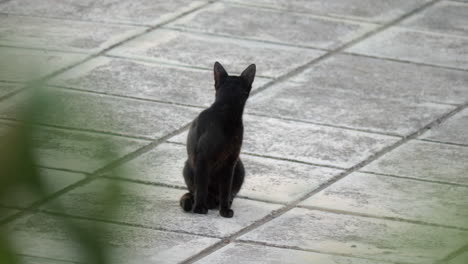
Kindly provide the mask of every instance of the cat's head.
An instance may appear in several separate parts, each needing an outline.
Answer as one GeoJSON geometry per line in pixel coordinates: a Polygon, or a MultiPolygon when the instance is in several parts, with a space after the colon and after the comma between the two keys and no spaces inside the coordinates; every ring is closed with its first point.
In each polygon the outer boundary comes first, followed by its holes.
{"type": "Polygon", "coordinates": [[[214,75],[216,95],[216,100],[234,104],[239,104],[244,105],[250,93],[254,79],[256,71],[256,65],[252,64],[243,71],[240,76],[229,76],[226,71],[223,67],[219,62],[215,62],[214,67],[214,75]]]}

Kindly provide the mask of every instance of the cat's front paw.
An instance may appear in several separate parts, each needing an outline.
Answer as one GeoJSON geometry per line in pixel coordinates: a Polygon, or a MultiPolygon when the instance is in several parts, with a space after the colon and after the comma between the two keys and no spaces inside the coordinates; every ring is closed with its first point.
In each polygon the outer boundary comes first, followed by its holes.
{"type": "Polygon", "coordinates": [[[234,213],[232,209],[221,209],[220,212],[220,214],[222,217],[231,218],[233,217],[234,213]]]}
{"type": "Polygon", "coordinates": [[[207,214],[208,210],[205,206],[201,206],[197,205],[193,210],[193,213],[202,214],[207,214]]]}

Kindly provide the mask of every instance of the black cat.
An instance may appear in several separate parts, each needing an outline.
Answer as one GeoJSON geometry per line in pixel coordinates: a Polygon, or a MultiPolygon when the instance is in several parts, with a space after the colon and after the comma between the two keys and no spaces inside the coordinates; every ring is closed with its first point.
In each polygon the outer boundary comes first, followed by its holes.
{"type": "Polygon", "coordinates": [[[241,188],[245,173],[244,167],[239,157],[243,138],[243,125],[242,118],[244,107],[250,92],[257,67],[253,64],[244,70],[240,76],[229,76],[221,64],[217,62],[214,65],[214,75],[216,95],[215,102],[208,108],[201,112],[197,118],[192,122],[187,139],[187,151],[188,157],[183,172],[184,178],[189,191],[180,198],[180,205],[186,212],[193,209],[193,213],[206,214],[209,209],[219,208],[220,215],[224,217],[232,217],[234,213],[230,208],[234,197],[241,188]]]}

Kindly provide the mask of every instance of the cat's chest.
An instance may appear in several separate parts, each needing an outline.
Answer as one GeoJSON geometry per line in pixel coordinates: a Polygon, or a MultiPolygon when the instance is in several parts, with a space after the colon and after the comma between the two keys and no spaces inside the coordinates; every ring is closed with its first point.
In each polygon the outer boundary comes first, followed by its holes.
{"type": "Polygon", "coordinates": [[[223,150],[223,152],[227,155],[231,155],[238,156],[240,152],[242,144],[242,140],[243,138],[242,134],[237,134],[239,135],[233,135],[227,138],[226,139],[224,145],[222,146],[223,150]]]}
{"type": "Polygon", "coordinates": [[[215,160],[216,167],[223,166],[223,164],[226,164],[234,162],[238,160],[241,149],[242,143],[242,135],[236,135],[225,139],[224,143],[220,147],[220,151],[216,157],[216,162],[215,160]]]}

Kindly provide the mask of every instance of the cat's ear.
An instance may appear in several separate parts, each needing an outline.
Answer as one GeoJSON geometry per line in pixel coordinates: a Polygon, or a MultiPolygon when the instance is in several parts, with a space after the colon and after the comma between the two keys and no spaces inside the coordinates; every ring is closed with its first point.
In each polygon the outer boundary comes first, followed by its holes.
{"type": "Polygon", "coordinates": [[[246,68],[241,74],[241,77],[245,80],[248,85],[249,89],[250,88],[254,80],[256,72],[256,65],[254,64],[252,64],[246,68]]]}
{"type": "Polygon", "coordinates": [[[219,85],[224,81],[224,79],[228,77],[228,75],[224,68],[223,67],[219,62],[215,62],[214,67],[214,75],[215,85],[215,89],[218,89],[219,85]]]}

